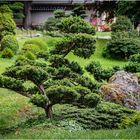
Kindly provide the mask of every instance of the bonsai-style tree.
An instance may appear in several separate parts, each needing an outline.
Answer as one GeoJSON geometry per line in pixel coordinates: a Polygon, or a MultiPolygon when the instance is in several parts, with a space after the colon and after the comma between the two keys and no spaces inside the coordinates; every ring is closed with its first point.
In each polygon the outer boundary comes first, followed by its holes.
{"type": "Polygon", "coordinates": [[[57,27],[61,32],[68,33],[85,33],[95,35],[95,29],[91,24],[87,22],[83,19],[80,17],[66,17],[62,18],[60,22],[57,26],[57,27]]]}
{"type": "Polygon", "coordinates": [[[76,55],[84,58],[88,58],[94,53],[95,49],[95,42],[94,38],[90,35],[84,34],[76,34],[71,37],[66,38],[57,44],[55,48],[50,52],[51,57],[50,58],[48,64],[41,63],[31,60],[24,59],[16,61],[15,65],[6,70],[0,77],[0,87],[7,88],[13,90],[22,95],[30,98],[31,102],[39,107],[42,107],[45,111],[46,115],[50,118],[52,117],[52,106],[56,104],[72,104],[78,106],[82,106],[95,107],[100,100],[100,96],[94,92],[96,88],[96,84],[93,83],[89,78],[82,76],[83,71],[80,65],[76,62],[70,62],[67,58],[66,60],[66,56],[69,52],[73,52],[76,55]],[[32,83],[32,86],[27,88],[27,84],[28,82],[32,83]]]}

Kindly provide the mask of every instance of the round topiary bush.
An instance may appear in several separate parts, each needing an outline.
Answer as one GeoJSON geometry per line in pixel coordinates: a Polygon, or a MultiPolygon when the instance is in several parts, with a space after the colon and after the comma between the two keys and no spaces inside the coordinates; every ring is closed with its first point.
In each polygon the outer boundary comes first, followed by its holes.
{"type": "Polygon", "coordinates": [[[131,55],[129,59],[129,61],[134,62],[140,63],[140,54],[139,53],[137,54],[131,55]]]}
{"type": "Polygon", "coordinates": [[[87,94],[84,98],[84,101],[87,106],[92,107],[96,107],[97,105],[101,100],[101,98],[98,94],[94,93],[89,93],[91,94],[87,94]]]}
{"type": "Polygon", "coordinates": [[[125,31],[129,31],[133,30],[133,26],[130,20],[130,19],[125,16],[120,16],[118,17],[117,18],[116,23],[113,23],[112,26],[112,32],[125,31]]]}
{"type": "Polygon", "coordinates": [[[35,55],[30,51],[26,51],[24,55],[27,59],[31,60],[35,60],[36,59],[36,55],[35,55]]]}
{"type": "Polygon", "coordinates": [[[5,48],[1,53],[1,57],[4,58],[12,58],[14,55],[13,51],[11,49],[7,48],[5,48]]]}
{"type": "MultiPolygon", "coordinates": [[[[118,59],[123,59],[127,60],[131,55],[136,54],[139,52],[140,52],[140,43],[139,39],[135,38],[130,38],[123,36],[121,39],[118,35],[114,35],[113,37],[112,35],[112,39],[108,44],[105,50],[104,51],[104,56],[106,56],[118,59]]],[[[121,32],[120,33],[121,35],[121,32]]]]}
{"type": "Polygon", "coordinates": [[[26,41],[25,41],[24,45],[31,44],[33,44],[39,47],[40,50],[44,50],[47,51],[48,50],[48,46],[46,42],[43,40],[39,38],[32,38],[34,39],[30,39],[26,41]]]}
{"type": "Polygon", "coordinates": [[[36,44],[24,44],[24,47],[23,45],[22,51],[25,51],[23,52],[29,51],[33,53],[34,54],[35,54],[40,51],[39,45],[38,47],[36,44]]]}
{"type": "Polygon", "coordinates": [[[58,25],[58,29],[62,31],[62,32],[69,33],[85,33],[95,35],[95,29],[91,24],[87,22],[83,19],[79,17],[65,17],[67,18],[62,18],[62,19],[58,25]]]}
{"type": "Polygon", "coordinates": [[[13,35],[7,35],[5,36],[4,36],[3,40],[2,38],[0,49],[1,51],[7,48],[11,49],[14,53],[14,54],[18,51],[19,47],[18,43],[16,39],[13,35]]]}
{"type": "Polygon", "coordinates": [[[0,40],[6,35],[10,33],[13,34],[15,34],[16,25],[14,21],[12,15],[11,17],[12,12],[11,14],[9,13],[1,13],[0,11],[0,26],[1,24],[0,31],[0,40]]]}

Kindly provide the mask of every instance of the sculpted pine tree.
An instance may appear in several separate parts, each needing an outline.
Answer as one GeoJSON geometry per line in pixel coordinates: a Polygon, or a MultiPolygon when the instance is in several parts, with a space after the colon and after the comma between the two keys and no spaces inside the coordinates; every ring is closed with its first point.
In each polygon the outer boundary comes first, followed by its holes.
{"type": "Polygon", "coordinates": [[[37,106],[42,107],[45,111],[46,115],[50,118],[52,117],[52,106],[56,104],[72,104],[78,106],[84,106],[93,107],[97,105],[100,100],[100,96],[94,93],[93,93],[97,85],[94,84],[89,78],[82,76],[83,71],[80,65],[76,62],[70,62],[67,58],[66,60],[66,56],[69,52],[73,52],[76,55],[84,58],[88,58],[94,53],[95,49],[95,41],[93,37],[89,35],[85,34],[75,34],[74,36],[63,40],[56,45],[56,46],[50,53],[51,56],[47,66],[46,63],[40,63],[35,61],[27,60],[16,60],[15,65],[6,70],[0,77],[0,87],[5,88],[11,89],[24,96],[29,97],[31,102],[37,106]],[[32,83],[32,86],[27,88],[26,86],[28,82],[32,83]]]}

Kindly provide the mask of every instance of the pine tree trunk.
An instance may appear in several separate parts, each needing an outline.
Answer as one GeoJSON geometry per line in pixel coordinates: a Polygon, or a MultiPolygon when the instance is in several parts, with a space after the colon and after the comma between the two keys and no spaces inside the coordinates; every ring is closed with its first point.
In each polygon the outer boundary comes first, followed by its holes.
{"type": "Polygon", "coordinates": [[[52,107],[53,106],[49,105],[45,108],[45,111],[46,117],[51,119],[53,116],[53,112],[52,107]]]}

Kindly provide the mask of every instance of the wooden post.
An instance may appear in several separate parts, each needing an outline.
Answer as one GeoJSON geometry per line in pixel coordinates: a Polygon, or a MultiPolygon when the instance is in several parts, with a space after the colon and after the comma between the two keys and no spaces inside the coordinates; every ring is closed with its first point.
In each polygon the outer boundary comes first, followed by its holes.
{"type": "Polygon", "coordinates": [[[24,12],[25,18],[23,20],[23,25],[24,29],[26,29],[30,28],[31,24],[31,3],[33,2],[29,1],[24,1],[24,12]]]}

